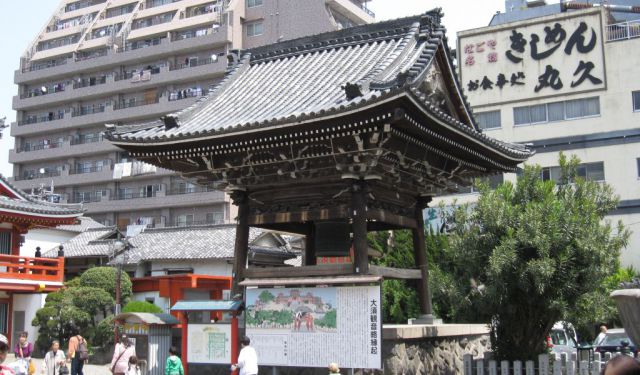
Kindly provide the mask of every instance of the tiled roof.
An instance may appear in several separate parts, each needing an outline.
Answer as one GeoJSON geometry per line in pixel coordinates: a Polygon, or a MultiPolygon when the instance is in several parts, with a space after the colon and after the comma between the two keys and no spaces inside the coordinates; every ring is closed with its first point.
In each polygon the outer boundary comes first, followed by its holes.
{"type": "Polygon", "coordinates": [[[68,225],[61,225],[56,227],[56,229],[72,232],[80,233],[92,228],[105,228],[104,225],[97,222],[91,218],[82,216],[78,218],[78,222],[76,224],[68,225]]]}
{"type": "MultiPolygon", "coordinates": [[[[135,264],[141,261],[158,260],[188,260],[233,258],[236,232],[236,226],[229,224],[223,225],[213,225],[148,229],[128,240],[133,247],[129,252],[126,263],[135,264]]],[[[251,228],[249,239],[250,244],[266,231],[258,228],[251,228]]]]}
{"type": "Polygon", "coordinates": [[[15,211],[26,214],[44,215],[49,217],[58,218],[70,218],[82,216],[83,210],[81,205],[67,205],[51,203],[34,199],[30,197],[22,191],[11,184],[7,179],[0,175],[0,185],[3,185],[4,189],[14,192],[17,197],[9,197],[4,195],[0,195],[0,209],[15,211]]]}
{"type": "MultiPolygon", "coordinates": [[[[241,52],[230,66],[226,77],[213,92],[190,107],[169,116],[162,121],[119,127],[108,132],[107,137],[117,145],[144,143],[176,143],[217,136],[223,133],[235,133],[284,124],[312,121],[362,109],[373,104],[401,97],[414,98],[427,111],[483,143],[523,159],[531,154],[528,150],[488,138],[478,130],[466,101],[462,98],[466,124],[440,111],[416,90],[434,64],[436,52],[443,49],[445,57],[450,55],[444,28],[440,23],[441,11],[436,10],[423,15],[356,27],[275,44],[241,52]]],[[[462,91],[455,73],[450,77],[458,89],[462,91]]]]}
{"type": "MultiPolygon", "coordinates": [[[[114,227],[99,227],[97,228],[89,228],[66,242],[62,244],[64,248],[65,257],[85,257],[108,256],[111,254],[112,250],[111,244],[114,240],[106,240],[104,239],[116,233],[117,229],[114,227]]],[[[56,247],[42,254],[45,257],[56,257],[57,255],[58,248],[56,247]]]]}

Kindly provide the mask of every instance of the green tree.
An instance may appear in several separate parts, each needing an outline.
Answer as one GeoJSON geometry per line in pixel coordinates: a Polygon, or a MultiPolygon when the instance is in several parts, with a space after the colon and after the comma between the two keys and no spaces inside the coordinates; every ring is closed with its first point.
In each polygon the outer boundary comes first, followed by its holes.
{"type": "Polygon", "coordinates": [[[463,292],[480,314],[478,318],[490,322],[493,349],[498,359],[515,360],[533,359],[536,355],[545,351],[544,339],[555,322],[567,318],[583,296],[598,288],[606,277],[615,271],[620,250],[626,244],[629,234],[619,222],[616,232],[604,219],[605,215],[617,206],[617,198],[608,184],[586,181],[576,175],[578,161],[575,157],[568,161],[561,153],[560,160],[562,177],[557,186],[554,181],[542,181],[540,167],[526,166],[516,185],[506,182],[493,191],[486,184],[480,184],[480,197],[472,210],[463,205],[447,217],[452,226],[449,237],[450,249],[461,280],[472,280],[463,292]]]}
{"type": "MultiPolygon", "coordinates": [[[[405,280],[384,280],[382,287],[383,322],[388,323],[406,323],[409,318],[414,318],[418,317],[420,312],[418,302],[418,296],[414,282],[405,280]]],[[[385,231],[369,233],[368,240],[371,247],[382,253],[382,258],[372,260],[374,264],[391,267],[406,268],[415,268],[415,264],[413,252],[412,233],[407,230],[400,230],[391,232],[385,231]]]]}
{"type": "Polygon", "coordinates": [[[619,288],[620,283],[630,281],[634,278],[639,276],[637,272],[632,268],[624,268],[618,267],[617,271],[613,274],[606,277],[598,287],[592,291],[581,296],[573,309],[570,309],[567,320],[573,324],[577,332],[581,342],[592,342],[595,338],[595,330],[596,326],[603,323],[609,326],[621,326],[621,323],[617,307],[614,300],[609,297],[610,293],[619,288]]]}
{"type": "MultiPolygon", "coordinates": [[[[100,346],[108,336],[99,332],[107,330],[107,325],[113,323],[103,323],[96,320],[100,317],[109,317],[113,312],[115,289],[115,270],[108,267],[97,267],[87,271],[78,278],[73,279],[66,283],[64,287],[58,291],[48,294],[43,308],[38,310],[32,322],[33,326],[39,327],[39,335],[36,346],[44,350],[48,348],[52,340],[59,340],[63,345],[67,343],[73,329],[77,327],[90,344],[100,346]]],[[[131,295],[131,283],[129,277],[123,272],[122,284],[123,288],[123,301],[131,295]]]]}
{"type": "Polygon", "coordinates": [[[142,313],[163,313],[162,309],[154,304],[144,301],[130,301],[123,307],[122,312],[125,313],[131,313],[135,312],[142,313]]]}
{"type": "MultiPolygon", "coordinates": [[[[116,281],[118,272],[116,268],[110,267],[96,267],[86,270],[80,277],[80,286],[93,287],[102,289],[106,291],[115,299],[116,297],[116,281]]],[[[132,284],[127,272],[121,272],[121,300],[123,305],[128,301],[132,294],[132,284]]]]}

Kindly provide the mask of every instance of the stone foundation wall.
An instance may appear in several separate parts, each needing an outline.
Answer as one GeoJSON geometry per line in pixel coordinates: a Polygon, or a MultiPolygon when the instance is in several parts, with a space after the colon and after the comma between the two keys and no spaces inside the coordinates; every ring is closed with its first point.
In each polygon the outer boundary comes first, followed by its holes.
{"type": "Polygon", "coordinates": [[[383,363],[384,369],[383,374],[388,375],[422,374],[437,375],[456,375],[463,374],[464,369],[462,360],[464,354],[473,354],[475,358],[490,350],[490,341],[488,335],[470,335],[468,336],[440,337],[419,339],[403,341],[383,341],[383,363]]]}

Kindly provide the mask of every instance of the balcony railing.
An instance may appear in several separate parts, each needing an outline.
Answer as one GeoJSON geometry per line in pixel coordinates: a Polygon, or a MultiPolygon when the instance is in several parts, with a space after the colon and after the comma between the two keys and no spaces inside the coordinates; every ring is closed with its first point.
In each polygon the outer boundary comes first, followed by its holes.
{"type": "Polygon", "coordinates": [[[5,279],[15,279],[39,281],[58,282],[63,282],[64,278],[64,258],[53,259],[45,258],[37,258],[9,255],[0,255],[0,278],[5,279]]]}
{"type": "Polygon", "coordinates": [[[42,70],[63,65],[67,63],[68,59],[67,60],[66,58],[61,60],[49,61],[41,63],[37,63],[30,65],[27,69],[26,67],[22,69],[22,72],[30,72],[42,70]]]}
{"type": "Polygon", "coordinates": [[[81,116],[98,113],[101,113],[105,111],[105,106],[95,106],[93,107],[86,107],[76,108],[73,110],[72,117],[76,117],[81,116]]]}
{"type": "Polygon", "coordinates": [[[360,1],[356,0],[351,0],[351,2],[355,4],[368,14],[370,16],[375,18],[375,13],[366,7],[366,2],[364,3],[360,1]]]}
{"type": "Polygon", "coordinates": [[[70,175],[81,174],[93,173],[105,171],[110,169],[110,166],[106,165],[104,166],[83,167],[79,167],[75,169],[70,170],[69,173],[70,175]]]}
{"type": "Polygon", "coordinates": [[[64,113],[62,112],[58,112],[58,115],[52,112],[48,115],[46,115],[38,117],[28,117],[24,120],[17,121],[19,126],[39,123],[53,121],[61,119],[65,118],[64,117],[64,113]]]}
{"type": "Polygon", "coordinates": [[[175,188],[171,189],[166,192],[166,195],[182,195],[187,194],[202,193],[215,191],[217,190],[213,188],[197,187],[188,187],[184,188],[175,188]]]}
{"type": "MultiPolygon", "coordinates": [[[[214,63],[214,61],[212,58],[207,58],[207,59],[186,63],[177,64],[176,66],[172,66],[169,71],[179,70],[187,68],[191,68],[210,64],[214,63]]],[[[216,60],[215,62],[217,62],[217,58],[216,60]]]]}
{"type": "Polygon", "coordinates": [[[78,145],[94,143],[100,142],[104,139],[103,138],[100,134],[100,136],[89,137],[77,138],[72,138],[70,142],[70,146],[78,145]]]}
{"type": "Polygon", "coordinates": [[[73,88],[76,89],[104,84],[105,84],[107,80],[106,76],[102,76],[100,77],[96,77],[84,78],[78,81],[73,84],[73,88]]]}
{"type": "Polygon", "coordinates": [[[33,180],[34,179],[44,178],[59,177],[61,174],[61,172],[56,170],[57,171],[53,171],[41,173],[24,174],[26,175],[18,176],[14,177],[15,181],[33,180]]]}
{"type": "Polygon", "coordinates": [[[59,148],[63,146],[64,142],[52,142],[54,143],[33,145],[25,147],[22,147],[17,150],[19,152],[26,152],[37,151],[47,149],[59,148]]]}
{"type": "Polygon", "coordinates": [[[114,110],[119,110],[123,109],[136,107],[148,105],[155,104],[159,103],[159,98],[157,98],[153,100],[131,101],[125,101],[117,103],[114,107],[114,110]]]}
{"type": "Polygon", "coordinates": [[[608,25],[606,27],[606,35],[607,41],[613,41],[622,40],[640,37],[640,20],[634,20],[625,22],[608,25]]]}
{"type": "Polygon", "coordinates": [[[149,198],[153,198],[157,196],[159,192],[157,191],[153,191],[155,192],[138,192],[122,193],[118,193],[114,196],[110,197],[110,200],[126,200],[130,199],[149,198]]]}

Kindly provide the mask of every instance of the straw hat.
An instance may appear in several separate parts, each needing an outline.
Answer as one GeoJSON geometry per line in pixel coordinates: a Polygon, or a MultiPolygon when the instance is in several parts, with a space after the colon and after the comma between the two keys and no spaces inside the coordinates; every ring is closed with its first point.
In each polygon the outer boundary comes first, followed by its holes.
{"type": "Polygon", "coordinates": [[[337,363],[330,363],[328,368],[331,373],[339,373],[340,371],[340,370],[337,363]]]}

